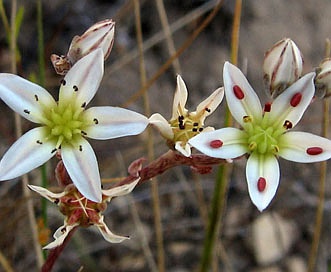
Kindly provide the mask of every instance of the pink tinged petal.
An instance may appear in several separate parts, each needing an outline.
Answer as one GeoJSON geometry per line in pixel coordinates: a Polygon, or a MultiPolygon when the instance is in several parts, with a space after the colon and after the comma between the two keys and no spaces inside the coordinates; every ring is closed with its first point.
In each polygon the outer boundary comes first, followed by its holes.
{"type": "Polygon", "coordinates": [[[86,137],[102,140],[107,139],[111,139],[126,136],[135,135],[139,134],[144,131],[149,122],[148,118],[140,114],[133,111],[117,107],[108,107],[93,107],[87,110],[83,113],[85,120],[88,120],[88,122],[94,124],[87,127],[84,131],[86,133],[86,137]]]}
{"type": "Polygon", "coordinates": [[[168,122],[161,114],[157,113],[154,113],[149,119],[150,124],[156,127],[160,132],[163,137],[167,139],[172,140],[174,136],[173,130],[168,122]]]}
{"type": "Polygon", "coordinates": [[[310,133],[302,132],[291,131],[282,135],[279,140],[279,150],[278,155],[288,160],[298,162],[304,163],[317,162],[327,160],[331,158],[331,140],[310,133]]]}
{"type": "Polygon", "coordinates": [[[269,204],[273,198],[276,193],[279,183],[280,176],[280,172],[278,163],[277,158],[273,155],[263,155],[257,154],[253,152],[248,159],[246,167],[246,176],[248,184],[248,188],[250,197],[255,206],[262,212],[269,204]]]}
{"type": "Polygon", "coordinates": [[[197,106],[196,113],[198,115],[203,114],[201,115],[205,117],[207,116],[214,112],[215,110],[219,105],[221,103],[224,96],[224,88],[218,88],[218,89],[214,91],[211,95],[197,106]]]}
{"type": "Polygon", "coordinates": [[[284,125],[285,121],[289,121],[293,127],[298,123],[307,108],[311,102],[314,95],[315,90],[314,85],[314,79],[315,73],[309,73],[301,78],[284,91],[282,94],[277,97],[271,105],[271,109],[269,118],[271,123],[275,123],[279,126],[280,125],[284,125]]]}
{"type": "Polygon", "coordinates": [[[259,98],[249,83],[244,75],[237,67],[233,65],[228,62],[225,62],[223,70],[223,76],[224,86],[227,103],[232,115],[241,125],[245,124],[243,118],[246,116],[250,116],[255,121],[261,120],[262,116],[262,109],[259,98]]]}
{"type": "Polygon", "coordinates": [[[59,199],[60,198],[66,194],[65,192],[57,193],[53,193],[50,191],[42,187],[33,185],[28,185],[29,189],[30,189],[41,195],[43,197],[47,199],[52,202],[57,202],[59,199]]]}
{"type": "Polygon", "coordinates": [[[175,144],[175,149],[179,152],[186,157],[190,157],[191,155],[191,146],[187,143],[181,141],[177,141],[175,144]]]}
{"type": "Polygon", "coordinates": [[[9,149],[4,155],[0,163],[0,180],[6,180],[15,178],[24,174],[38,167],[43,164],[55,155],[56,151],[55,147],[55,143],[48,141],[44,140],[45,128],[39,127],[31,130],[26,133],[17,140],[9,149]]]}
{"type": "Polygon", "coordinates": [[[77,107],[85,107],[89,103],[96,93],[101,81],[104,72],[103,67],[104,60],[103,57],[103,53],[101,49],[98,49],[79,60],[68,72],[62,81],[59,94],[59,104],[64,104],[64,107],[68,103],[74,103],[71,101],[76,101],[77,107]]]}
{"type": "Polygon", "coordinates": [[[9,107],[22,116],[32,122],[37,123],[43,123],[41,117],[44,116],[44,111],[46,107],[50,109],[56,107],[56,103],[52,96],[43,88],[38,85],[31,82],[16,75],[3,73],[0,76],[0,97],[9,107]]]}
{"type": "Polygon", "coordinates": [[[99,22],[90,27],[82,36],[75,36],[72,41],[68,53],[68,57],[72,63],[75,63],[77,60],[100,47],[103,51],[105,60],[109,55],[113,45],[114,39],[115,26],[115,22],[110,19],[108,19],[99,22]]]}
{"type": "Polygon", "coordinates": [[[189,144],[197,149],[201,152],[211,157],[227,159],[235,158],[240,156],[248,152],[247,137],[246,133],[244,131],[234,128],[230,127],[208,132],[203,132],[197,135],[189,140],[189,144]]]}
{"type": "Polygon", "coordinates": [[[51,249],[56,247],[62,245],[65,239],[72,230],[80,224],[77,223],[73,225],[68,225],[66,224],[57,229],[53,236],[55,239],[55,240],[44,247],[42,248],[45,249],[51,249]]]}
{"type": "Polygon", "coordinates": [[[113,243],[119,243],[125,240],[130,239],[129,237],[122,236],[116,235],[112,233],[104,222],[104,218],[105,217],[101,216],[100,220],[97,226],[104,239],[108,242],[113,243]]]}
{"type": "Polygon", "coordinates": [[[185,106],[187,101],[188,93],[185,83],[180,75],[178,75],[177,78],[177,86],[176,91],[174,97],[173,106],[173,110],[171,120],[177,119],[178,117],[186,112],[185,106]]]}
{"type": "Polygon", "coordinates": [[[108,201],[110,201],[113,197],[122,196],[131,193],[132,191],[138,183],[140,179],[141,178],[138,178],[132,182],[131,183],[119,186],[106,190],[102,190],[102,194],[108,197],[109,198],[108,201]]]}
{"type": "Polygon", "coordinates": [[[87,198],[92,201],[97,202],[101,202],[102,198],[101,183],[98,165],[96,157],[94,152],[90,144],[86,140],[82,138],[77,145],[73,146],[69,145],[63,145],[61,149],[61,156],[65,167],[68,173],[74,184],[80,192],[82,194],[87,198]]]}

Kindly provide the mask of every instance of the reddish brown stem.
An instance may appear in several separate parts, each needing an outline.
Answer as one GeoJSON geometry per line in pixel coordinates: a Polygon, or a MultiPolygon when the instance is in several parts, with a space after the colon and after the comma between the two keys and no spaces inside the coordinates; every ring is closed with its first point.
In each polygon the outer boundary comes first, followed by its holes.
{"type": "MultiPolygon", "coordinates": [[[[141,184],[146,181],[158,175],[163,173],[167,170],[173,167],[181,165],[187,165],[196,171],[201,174],[209,173],[212,166],[222,163],[226,163],[226,160],[222,159],[215,158],[209,157],[205,155],[199,154],[194,154],[189,157],[185,157],[185,156],[175,151],[170,150],[164,154],[148,164],[140,170],[137,170],[136,174],[132,173],[128,175],[125,179],[120,182],[117,186],[129,183],[131,182],[139,176],[140,180],[138,184],[141,184]]],[[[133,164],[141,164],[145,159],[138,159],[137,161],[133,162],[133,164]]]]}
{"type": "MultiPolygon", "coordinates": [[[[140,158],[132,163],[129,168],[129,175],[123,180],[116,185],[117,186],[123,185],[131,182],[139,177],[140,177],[139,185],[143,183],[173,167],[181,165],[187,165],[196,171],[201,174],[208,173],[211,171],[211,167],[214,165],[227,162],[223,159],[213,158],[200,154],[194,154],[189,157],[187,157],[175,151],[170,150],[154,160],[144,167],[141,166],[146,159],[140,158]]],[[[67,236],[63,244],[51,250],[50,251],[46,261],[42,268],[41,272],[51,271],[56,261],[77,228],[74,228],[67,236]]],[[[62,161],[60,161],[56,169],[56,176],[59,182],[62,186],[72,182],[67,174],[62,161]]]]}
{"type": "Polygon", "coordinates": [[[71,230],[66,238],[63,243],[59,246],[50,250],[46,260],[41,269],[41,272],[50,272],[52,269],[56,261],[60,255],[71,238],[77,228],[78,227],[76,227],[71,230]]]}

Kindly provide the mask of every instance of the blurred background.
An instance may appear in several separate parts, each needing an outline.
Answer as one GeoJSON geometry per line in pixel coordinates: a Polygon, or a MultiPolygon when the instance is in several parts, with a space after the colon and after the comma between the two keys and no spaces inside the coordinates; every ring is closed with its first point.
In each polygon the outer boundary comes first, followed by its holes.
{"type": "MultiPolygon", "coordinates": [[[[215,245],[215,256],[212,271],[250,271],[255,272],[306,271],[312,241],[319,189],[319,164],[302,164],[281,160],[281,180],[277,194],[266,211],[260,213],[249,199],[245,176],[246,158],[234,162],[220,234],[215,245]]],[[[80,0],[42,1],[46,72],[46,87],[56,98],[61,77],[54,73],[49,57],[52,53],[65,54],[73,37],[82,34],[92,24],[111,17],[116,23],[115,40],[112,52],[105,64],[105,74],[98,92],[90,105],[122,106],[141,113],[145,112],[142,96],[132,102],[128,101],[141,87],[134,1],[80,0]]],[[[269,99],[263,85],[262,65],[264,54],[273,44],[285,37],[293,39],[300,49],[304,58],[304,73],[313,71],[324,57],[325,39],[331,36],[330,18],[331,2],[327,0],[309,0],[305,1],[283,0],[273,1],[247,0],[243,2],[240,31],[238,67],[245,65],[248,79],[264,103],[269,99]]],[[[95,228],[80,229],[76,232],[52,271],[157,271],[157,247],[150,181],[135,189],[131,196],[114,199],[105,213],[105,221],[113,232],[120,235],[129,235],[131,239],[120,244],[108,244],[95,228]]],[[[165,271],[187,272],[197,268],[202,251],[210,204],[217,170],[217,165],[209,175],[194,174],[189,167],[176,167],[158,177],[165,266],[165,271]]],[[[224,62],[230,60],[231,33],[235,1],[224,1],[224,4],[210,23],[184,52],[148,89],[151,113],[160,112],[166,119],[171,117],[173,95],[176,87],[176,74],[180,73],[187,85],[189,98],[187,106],[192,112],[201,101],[222,84],[222,69],[224,62]]],[[[169,51],[165,29],[161,22],[166,16],[175,50],[180,48],[215,7],[216,1],[141,0],[140,6],[146,78],[152,78],[173,52],[169,51]],[[158,6],[161,2],[164,6],[164,14],[158,6]]],[[[27,200],[23,195],[20,179],[0,183],[0,250],[15,271],[37,271],[35,257],[25,204],[27,200]]],[[[126,176],[128,165],[134,160],[147,155],[148,132],[141,135],[105,141],[91,141],[97,155],[102,178],[114,178],[126,176]]],[[[38,73],[36,0],[20,0],[17,5],[24,8],[23,23],[18,36],[18,46],[21,56],[18,72],[22,77],[29,78],[38,73]]],[[[330,178],[327,182],[323,224],[315,271],[331,271],[331,191],[330,178]]],[[[0,156],[15,140],[14,116],[11,110],[0,100],[0,156]]],[[[317,99],[305,114],[303,119],[295,129],[320,134],[322,118],[322,102],[317,99]]],[[[10,55],[3,26],[0,22],[0,72],[10,72],[10,55]]],[[[48,215],[51,242],[53,233],[63,222],[63,217],[55,205],[49,202],[48,215]]],[[[223,101],[220,107],[206,120],[206,124],[221,128],[226,105],[223,101]]],[[[154,129],[155,158],[169,149],[163,140],[154,129]]],[[[46,164],[50,189],[57,189],[54,172],[55,159],[46,164]]],[[[29,183],[40,185],[40,171],[29,172],[29,183]]],[[[37,219],[41,215],[39,195],[32,193],[37,219]]],[[[10,13],[11,1],[3,1],[8,18],[10,13]]],[[[33,124],[23,120],[23,131],[33,128],[33,124]]]]}

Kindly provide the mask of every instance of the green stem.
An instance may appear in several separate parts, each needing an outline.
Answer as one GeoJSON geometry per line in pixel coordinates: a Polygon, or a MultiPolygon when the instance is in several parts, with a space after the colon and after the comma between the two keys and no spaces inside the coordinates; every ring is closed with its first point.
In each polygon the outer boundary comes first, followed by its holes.
{"type": "MultiPolygon", "coordinates": [[[[38,82],[41,86],[45,87],[45,64],[44,59],[45,61],[44,52],[44,45],[43,26],[42,17],[43,19],[42,10],[42,4],[41,0],[37,0],[37,20],[38,42],[38,63],[39,69],[38,82]]],[[[41,200],[42,219],[43,219],[44,226],[47,227],[48,223],[47,208],[48,203],[47,199],[43,198],[41,200]]],[[[48,186],[46,164],[45,164],[41,166],[40,171],[41,171],[42,187],[47,188],[48,186]]],[[[43,256],[45,260],[47,256],[47,251],[43,251],[43,256]]]]}
{"type": "MultiPolygon", "coordinates": [[[[323,222],[323,218],[325,199],[325,190],[327,174],[327,161],[322,161],[320,167],[319,190],[319,199],[316,214],[314,231],[312,243],[308,261],[308,267],[307,272],[314,272],[315,268],[321,234],[323,222]]],[[[324,98],[323,101],[322,127],[322,133],[321,133],[323,137],[328,138],[329,125],[330,117],[329,119],[330,106],[330,102],[329,98],[324,98]]],[[[331,41],[328,39],[326,39],[325,48],[325,58],[329,58],[331,54],[331,41]]]]}
{"type": "MultiPolygon", "coordinates": [[[[207,231],[204,242],[204,246],[202,256],[200,262],[199,271],[202,272],[208,271],[211,264],[214,250],[215,241],[217,240],[221,227],[221,218],[226,206],[227,192],[229,182],[229,178],[231,171],[231,166],[227,164],[224,164],[219,166],[218,172],[216,180],[214,192],[212,200],[212,205],[210,213],[207,231]]],[[[239,33],[241,12],[242,4],[242,0],[236,0],[235,7],[232,36],[231,43],[231,61],[234,65],[237,63],[239,43],[239,33]]],[[[232,122],[232,117],[230,112],[228,107],[225,114],[224,127],[231,126],[232,122]]]]}

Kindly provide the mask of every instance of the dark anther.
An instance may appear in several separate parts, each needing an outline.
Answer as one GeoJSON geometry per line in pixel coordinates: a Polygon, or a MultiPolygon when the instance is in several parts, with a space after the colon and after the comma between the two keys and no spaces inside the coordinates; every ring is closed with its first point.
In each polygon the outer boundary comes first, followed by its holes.
{"type": "Polygon", "coordinates": [[[208,108],[205,108],[206,111],[210,113],[212,111],[208,108]]]}
{"type": "Polygon", "coordinates": [[[66,232],[66,228],[65,227],[61,229],[61,232],[64,233],[66,232]]]}
{"type": "Polygon", "coordinates": [[[55,148],[50,152],[53,153],[57,151],[57,148],[55,148]]]}
{"type": "Polygon", "coordinates": [[[36,143],[41,144],[43,143],[39,140],[37,140],[36,143]]]}
{"type": "Polygon", "coordinates": [[[192,130],[193,132],[197,132],[199,130],[197,128],[193,128],[192,130]]]}
{"type": "Polygon", "coordinates": [[[30,114],[30,111],[26,109],[25,108],[24,113],[30,114]]]}
{"type": "Polygon", "coordinates": [[[83,108],[87,107],[86,106],[86,102],[85,102],[80,106],[83,108]]]}
{"type": "Polygon", "coordinates": [[[56,204],[60,203],[59,202],[59,199],[55,199],[54,202],[56,204]]]}
{"type": "Polygon", "coordinates": [[[203,130],[202,126],[200,129],[199,127],[199,132],[202,132],[203,130]]]}
{"type": "Polygon", "coordinates": [[[81,134],[85,136],[88,134],[84,131],[81,131],[81,134]]]}
{"type": "Polygon", "coordinates": [[[180,122],[179,127],[182,131],[183,130],[185,129],[185,125],[181,123],[180,122]]]}
{"type": "Polygon", "coordinates": [[[178,117],[179,122],[180,121],[184,120],[184,115],[183,117],[182,115],[178,117]]]}
{"type": "Polygon", "coordinates": [[[199,124],[200,123],[197,122],[193,123],[193,126],[198,126],[199,124]]]}
{"type": "Polygon", "coordinates": [[[64,86],[66,85],[66,81],[63,79],[59,82],[64,86]]]}
{"type": "Polygon", "coordinates": [[[97,118],[94,118],[93,120],[95,124],[98,124],[99,122],[97,118]]]}
{"type": "Polygon", "coordinates": [[[286,129],[291,129],[293,126],[293,124],[288,120],[287,119],[284,123],[283,127],[286,129]]]}
{"type": "Polygon", "coordinates": [[[73,88],[76,93],[78,91],[78,87],[75,85],[74,84],[73,88]]]}
{"type": "Polygon", "coordinates": [[[79,151],[83,151],[82,145],[79,145],[79,151]]]}
{"type": "Polygon", "coordinates": [[[36,101],[39,101],[39,99],[37,95],[35,94],[34,96],[36,101]]]}

